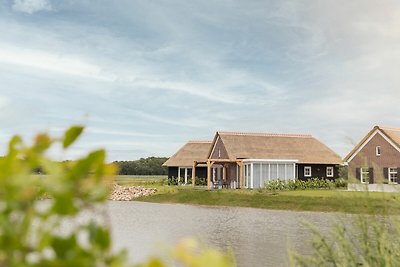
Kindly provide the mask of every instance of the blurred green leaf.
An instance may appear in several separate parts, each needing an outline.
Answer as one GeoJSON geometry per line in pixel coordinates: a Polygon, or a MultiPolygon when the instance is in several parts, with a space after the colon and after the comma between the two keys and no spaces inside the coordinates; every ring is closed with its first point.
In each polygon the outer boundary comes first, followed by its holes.
{"type": "Polygon", "coordinates": [[[63,145],[64,148],[68,148],[81,134],[83,131],[84,127],[82,126],[73,126],[66,131],[64,136],[63,145]]]}

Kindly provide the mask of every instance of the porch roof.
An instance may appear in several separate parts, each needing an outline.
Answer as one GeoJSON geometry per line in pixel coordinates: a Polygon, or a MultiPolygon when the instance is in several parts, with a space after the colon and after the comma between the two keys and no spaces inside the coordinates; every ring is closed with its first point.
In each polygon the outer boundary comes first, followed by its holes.
{"type": "Polygon", "coordinates": [[[183,146],[172,156],[163,164],[163,166],[170,167],[175,167],[184,166],[186,167],[193,166],[194,161],[202,162],[207,163],[207,154],[210,148],[212,141],[206,140],[193,140],[189,141],[183,146]]]}

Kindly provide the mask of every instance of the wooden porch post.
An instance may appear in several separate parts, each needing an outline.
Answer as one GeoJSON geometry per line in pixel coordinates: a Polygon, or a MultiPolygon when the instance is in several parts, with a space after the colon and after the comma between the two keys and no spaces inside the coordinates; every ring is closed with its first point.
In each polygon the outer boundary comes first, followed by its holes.
{"type": "Polygon", "coordinates": [[[207,183],[208,189],[211,189],[211,170],[213,169],[211,169],[214,163],[214,161],[208,160],[207,161],[207,183]]]}
{"type": "Polygon", "coordinates": [[[208,189],[211,189],[211,164],[210,160],[207,160],[207,183],[208,189]]]}
{"type": "Polygon", "coordinates": [[[223,181],[226,182],[227,174],[226,175],[227,169],[225,163],[223,166],[223,181]]]}
{"type": "Polygon", "coordinates": [[[239,170],[240,184],[240,188],[243,188],[244,179],[243,174],[243,162],[241,161],[237,161],[237,163],[239,166],[239,170]]]}
{"type": "Polygon", "coordinates": [[[192,187],[195,187],[195,183],[196,171],[197,161],[194,161],[193,165],[192,174],[192,187]]]}

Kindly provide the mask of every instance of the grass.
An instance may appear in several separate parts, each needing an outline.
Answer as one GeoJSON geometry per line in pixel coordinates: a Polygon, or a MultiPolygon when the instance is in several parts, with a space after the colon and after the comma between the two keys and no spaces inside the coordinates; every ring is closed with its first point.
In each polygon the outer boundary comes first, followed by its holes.
{"type": "Polygon", "coordinates": [[[157,194],[150,196],[136,199],[140,201],[162,203],[178,203],[213,206],[222,206],[245,207],[282,210],[309,211],[332,212],[357,213],[363,213],[370,214],[374,213],[385,214],[399,214],[400,208],[400,195],[395,193],[355,192],[332,190],[315,190],[293,191],[282,191],[275,193],[266,191],[248,190],[218,190],[214,191],[202,190],[195,190],[188,188],[182,188],[166,186],[161,186],[157,194]]]}
{"type": "Polygon", "coordinates": [[[274,192],[263,190],[217,190],[209,191],[204,187],[197,187],[194,189],[190,186],[166,186],[166,176],[138,176],[120,175],[116,177],[116,182],[121,185],[130,186],[142,186],[155,188],[159,191],[154,195],[137,199],[139,201],[162,203],[176,203],[200,205],[215,206],[222,206],[245,207],[282,210],[309,211],[334,212],[355,213],[363,213],[370,214],[375,213],[386,214],[399,214],[400,210],[400,194],[396,193],[362,192],[351,192],[343,190],[312,190],[280,191],[274,192]]]}
{"type": "Polygon", "coordinates": [[[154,187],[158,187],[164,185],[164,183],[166,183],[167,176],[161,176],[141,175],[117,175],[115,179],[115,182],[120,185],[129,186],[137,186],[154,187]]]}

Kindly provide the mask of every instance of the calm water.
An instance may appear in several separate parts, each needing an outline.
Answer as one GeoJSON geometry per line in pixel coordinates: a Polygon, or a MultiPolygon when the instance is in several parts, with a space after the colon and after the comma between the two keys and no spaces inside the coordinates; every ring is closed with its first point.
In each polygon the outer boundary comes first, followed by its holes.
{"type": "Polygon", "coordinates": [[[222,248],[229,247],[233,248],[239,266],[287,266],[287,247],[289,243],[298,250],[307,253],[308,249],[307,241],[311,238],[306,228],[302,225],[302,221],[306,220],[313,223],[323,231],[327,231],[338,215],[329,213],[279,211],[244,208],[228,208],[202,207],[174,204],[159,204],[136,202],[110,202],[108,204],[108,211],[110,215],[113,230],[114,244],[116,248],[127,248],[132,261],[136,262],[145,260],[149,255],[153,255],[165,245],[172,245],[182,238],[189,236],[196,236],[208,244],[222,248]]]}

